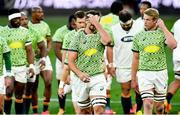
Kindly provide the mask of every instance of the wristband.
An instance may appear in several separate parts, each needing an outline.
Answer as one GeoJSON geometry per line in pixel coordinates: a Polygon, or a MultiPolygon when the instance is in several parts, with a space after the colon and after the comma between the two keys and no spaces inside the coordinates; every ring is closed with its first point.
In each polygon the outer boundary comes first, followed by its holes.
{"type": "Polygon", "coordinates": [[[65,83],[63,82],[65,81],[60,81],[59,88],[64,88],[65,83]]]}
{"type": "Polygon", "coordinates": [[[39,60],[43,61],[46,61],[46,57],[43,57],[39,60]]]}
{"type": "Polygon", "coordinates": [[[6,70],[6,72],[5,76],[8,77],[13,77],[13,73],[9,70],[6,70]]]}
{"type": "Polygon", "coordinates": [[[34,64],[30,64],[29,67],[30,68],[34,69],[34,64]]]}
{"type": "Polygon", "coordinates": [[[113,63],[109,63],[108,66],[110,68],[115,67],[115,64],[113,63]]]}

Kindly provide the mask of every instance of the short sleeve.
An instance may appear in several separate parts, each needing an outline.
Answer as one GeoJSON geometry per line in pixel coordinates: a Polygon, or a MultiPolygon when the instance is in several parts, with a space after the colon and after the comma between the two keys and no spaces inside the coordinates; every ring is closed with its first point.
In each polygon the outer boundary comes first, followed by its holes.
{"type": "Polygon", "coordinates": [[[138,36],[136,36],[138,35],[134,36],[132,48],[133,53],[134,52],[139,52],[138,39],[137,40],[138,36]]]}
{"type": "Polygon", "coordinates": [[[3,47],[3,53],[6,53],[10,51],[10,48],[9,48],[5,39],[0,38],[1,41],[2,39],[3,47]]]}
{"type": "Polygon", "coordinates": [[[52,41],[59,42],[63,42],[63,35],[62,37],[63,34],[61,30],[62,29],[57,29],[59,30],[56,30],[55,34],[54,34],[52,39],[54,40],[52,41]]]}
{"type": "Polygon", "coordinates": [[[69,51],[73,51],[78,52],[79,50],[79,44],[80,38],[78,32],[76,32],[76,33],[72,39],[72,41],[71,41],[68,49],[69,51]]]}

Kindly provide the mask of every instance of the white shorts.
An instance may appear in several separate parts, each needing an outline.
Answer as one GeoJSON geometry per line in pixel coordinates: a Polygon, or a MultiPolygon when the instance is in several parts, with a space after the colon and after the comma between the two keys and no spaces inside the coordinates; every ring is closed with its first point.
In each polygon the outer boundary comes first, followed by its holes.
{"type": "Polygon", "coordinates": [[[86,100],[91,96],[99,96],[106,97],[106,80],[104,74],[104,73],[100,74],[99,74],[91,77],[90,82],[86,83],[82,82],[78,77],[78,79],[76,83],[76,93],[78,97],[78,102],[81,102],[86,100]]]}
{"type": "Polygon", "coordinates": [[[137,73],[138,81],[139,91],[141,92],[146,91],[152,89],[154,89],[157,93],[162,94],[166,94],[168,85],[168,75],[167,70],[163,70],[161,71],[138,71],[137,73]]]}
{"type": "Polygon", "coordinates": [[[72,92],[71,94],[72,98],[72,102],[78,102],[78,95],[76,89],[77,91],[77,83],[79,80],[79,79],[71,70],[70,75],[70,81],[72,92]]]}
{"type": "Polygon", "coordinates": [[[121,83],[125,83],[131,80],[131,69],[126,69],[116,68],[116,78],[117,82],[121,83]]]}
{"type": "Polygon", "coordinates": [[[0,94],[5,94],[6,93],[5,80],[4,76],[0,76],[0,94]]]}
{"type": "Polygon", "coordinates": [[[12,72],[14,75],[15,81],[17,81],[21,83],[27,83],[27,67],[25,66],[21,66],[17,67],[12,67],[12,72]]]}
{"type": "Polygon", "coordinates": [[[49,56],[47,56],[46,59],[45,64],[45,68],[42,70],[40,70],[40,68],[39,64],[40,60],[35,62],[35,68],[36,70],[35,71],[36,75],[40,74],[40,71],[48,70],[52,71],[52,67],[51,62],[49,56]]]}
{"type": "Polygon", "coordinates": [[[57,57],[56,60],[56,79],[60,80],[60,79],[62,75],[63,68],[62,67],[62,63],[57,57]]]}
{"type": "Polygon", "coordinates": [[[52,71],[52,66],[49,56],[46,56],[46,63],[45,68],[41,71],[48,70],[52,71]]]}
{"type": "Polygon", "coordinates": [[[180,71],[180,61],[175,61],[173,62],[174,66],[174,71],[180,71]]]}

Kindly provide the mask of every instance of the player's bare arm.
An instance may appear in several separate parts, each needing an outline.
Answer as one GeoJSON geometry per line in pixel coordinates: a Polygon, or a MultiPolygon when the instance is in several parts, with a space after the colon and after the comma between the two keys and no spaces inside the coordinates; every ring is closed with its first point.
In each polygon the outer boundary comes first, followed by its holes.
{"type": "Polygon", "coordinates": [[[165,35],[166,41],[165,42],[169,48],[174,49],[177,47],[177,43],[172,34],[167,28],[165,25],[163,20],[162,19],[158,19],[157,23],[158,27],[160,27],[161,28],[165,35]]]}

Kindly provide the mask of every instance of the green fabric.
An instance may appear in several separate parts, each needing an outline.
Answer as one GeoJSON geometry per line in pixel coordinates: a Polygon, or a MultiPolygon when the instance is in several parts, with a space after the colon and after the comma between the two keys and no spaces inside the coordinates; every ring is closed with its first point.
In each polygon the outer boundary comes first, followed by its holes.
{"type": "Polygon", "coordinates": [[[5,63],[6,71],[11,71],[11,62],[10,55],[10,51],[8,52],[3,54],[3,59],[4,57],[5,63]]]}
{"type": "Polygon", "coordinates": [[[3,54],[4,54],[8,52],[10,52],[10,50],[5,39],[1,37],[0,38],[0,76],[2,76],[3,72],[3,57],[4,59],[3,54]]]}
{"type": "Polygon", "coordinates": [[[12,66],[16,66],[25,65],[27,64],[27,58],[26,54],[25,45],[27,43],[31,43],[31,39],[29,33],[29,32],[26,28],[22,27],[16,28],[10,28],[7,26],[2,29],[1,29],[0,33],[0,37],[1,35],[6,41],[8,45],[11,50],[11,56],[12,66]]]}
{"type": "MultiPolygon", "coordinates": [[[[71,44],[72,39],[75,39],[73,38],[76,33],[76,30],[73,30],[69,32],[65,35],[62,49],[64,50],[68,50],[69,48],[70,42],[71,44]]],[[[65,58],[64,63],[68,64],[68,53],[67,51],[65,58]]]]}
{"type": "Polygon", "coordinates": [[[91,76],[100,73],[104,72],[103,61],[103,56],[105,47],[101,42],[101,38],[99,33],[95,34],[90,34],[86,35],[83,30],[77,32],[76,33],[73,38],[70,44],[69,49],[70,51],[74,51],[78,53],[78,56],[75,62],[77,66],[81,71],[86,73],[90,75],[91,76]]]}
{"type": "Polygon", "coordinates": [[[54,34],[52,39],[53,39],[54,42],[63,42],[64,40],[65,35],[69,32],[71,31],[67,28],[67,25],[65,25],[56,30],[55,34],[54,34]]]}
{"type": "Polygon", "coordinates": [[[139,52],[139,70],[155,71],[162,70],[167,68],[166,60],[165,47],[166,46],[165,41],[165,36],[161,29],[159,27],[157,30],[151,31],[145,31],[145,30],[141,32],[135,36],[133,42],[133,46],[132,50],[136,52],[139,52]]]}
{"type": "Polygon", "coordinates": [[[45,41],[43,40],[45,39],[36,32],[36,31],[31,28],[28,29],[30,37],[32,41],[32,47],[35,54],[36,61],[37,60],[41,59],[40,58],[40,53],[38,47],[38,43],[45,41]]]}

